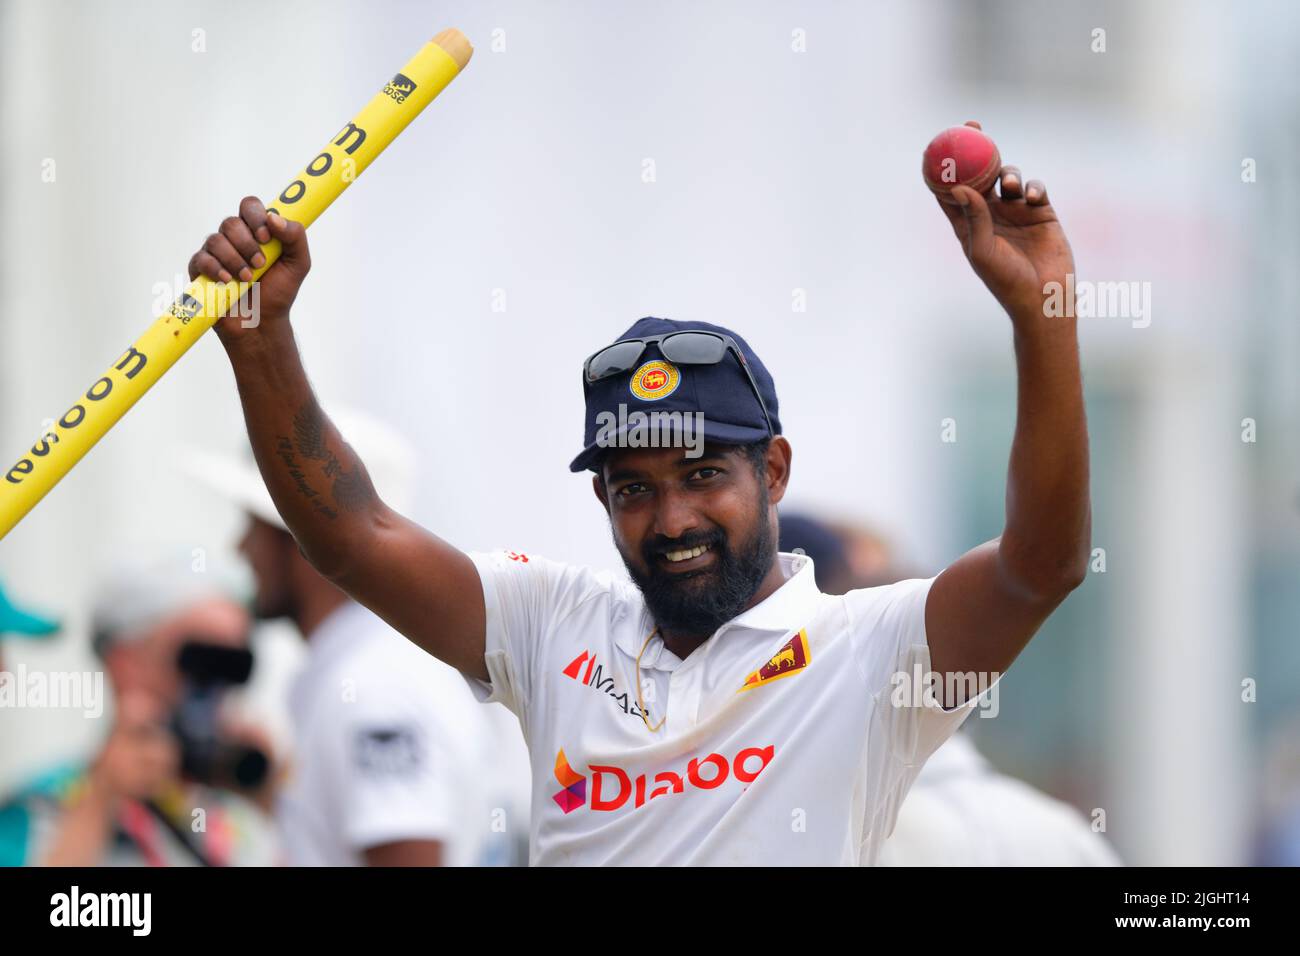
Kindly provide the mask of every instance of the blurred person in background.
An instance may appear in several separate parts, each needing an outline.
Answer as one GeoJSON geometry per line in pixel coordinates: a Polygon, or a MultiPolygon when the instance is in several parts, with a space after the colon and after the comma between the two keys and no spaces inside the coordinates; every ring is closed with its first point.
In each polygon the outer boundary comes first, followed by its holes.
{"type": "Polygon", "coordinates": [[[0,813],[8,822],[8,863],[33,865],[253,865],[271,863],[275,849],[270,824],[254,802],[265,797],[269,762],[262,735],[252,726],[236,724],[223,709],[224,690],[238,681],[224,678],[222,669],[249,673],[248,616],[216,576],[193,571],[188,556],[152,565],[139,565],[117,572],[100,589],[92,610],[93,648],[104,667],[114,698],[111,731],[99,752],[90,761],[55,767],[24,786],[0,813]]]}
{"type": "MultiPolygon", "coordinates": [[[[883,845],[876,866],[1116,866],[1122,863],[1105,838],[1092,830],[1083,816],[1073,807],[999,771],[982,756],[965,730],[958,730],[926,762],[900,808],[894,830],[883,845]]],[[[889,543],[875,532],[847,521],[820,521],[797,512],[780,515],[780,551],[799,551],[811,558],[819,589],[831,594],[886,585],[909,576],[894,559],[889,543]]]]}
{"type": "MultiPolygon", "coordinates": [[[[480,706],[457,671],[419,649],[321,575],[307,562],[277,513],[255,464],[198,452],[189,457],[186,472],[244,509],[249,523],[239,546],[253,571],[257,587],[253,611],[259,619],[289,618],[307,643],[307,663],[292,685],[290,704],[294,740],[289,781],[277,801],[277,820],[290,865],[454,866],[519,864],[526,859],[529,782],[528,757],[517,722],[502,706],[480,706]]],[[[414,452],[392,428],[352,409],[341,411],[351,441],[364,454],[373,480],[390,499],[409,505],[415,481],[414,452]]]]}

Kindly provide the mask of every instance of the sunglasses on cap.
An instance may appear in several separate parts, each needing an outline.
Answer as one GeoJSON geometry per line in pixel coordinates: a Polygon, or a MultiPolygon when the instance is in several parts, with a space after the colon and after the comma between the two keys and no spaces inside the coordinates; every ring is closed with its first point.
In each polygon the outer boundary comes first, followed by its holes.
{"type": "Polygon", "coordinates": [[[680,365],[712,365],[721,363],[729,351],[734,354],[763,413],[770,438],[776,436],[768,410],[742,351],[731,336],[704,330],[689,330],[638,338],[624,339],[598,351],[586,359],[583,365],[584,394],[591,385],[606,378],[634,370],[648,346],[654,344],[667,361],[680,365]]]}

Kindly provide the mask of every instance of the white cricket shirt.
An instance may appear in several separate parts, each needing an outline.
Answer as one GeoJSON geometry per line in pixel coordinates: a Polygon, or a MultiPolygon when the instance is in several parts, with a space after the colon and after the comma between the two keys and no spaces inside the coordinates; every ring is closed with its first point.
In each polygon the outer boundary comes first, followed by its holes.
{"type": "Polygon", "coordinates": [[[502,748],[493,732],[488,713],[475,701],[458,672],[418,649],[363,606],[348,601],[323,621],[311,637],[306,665],[294,682],[290,697],[294,739],[291,779],[279,797],[276,814],[290,865],[362,865],[366,848],[402,840],[439,840],[446,865],[474,865],[507,861],[509,833],[499,824],[507,800],[492,769],[500,765],[502,748]]]}
{"type": "Polygon", "coordinates": [[[491,682],[469,681],[481,700],[499,700],[518,715],[529,747],[533,779],[530,861],[540,865],[854,865],[872,862],[920,765],[978,705],[978,697],[948,712],[936,705],[895,706],[900,674],[922,674],[930,669],[923,616],[931,578],[830,596],[818,591],[808,557],[782,553],[779,560],[788,580],[768,598],[724,625],[682,661],[657,636],[638,587],[614,575],[512,552],[472,553],[482,579],[487,621],[485,661],[491,682]],[[638,653],[646,714],[643,721],[634,681],[638,653]]]}

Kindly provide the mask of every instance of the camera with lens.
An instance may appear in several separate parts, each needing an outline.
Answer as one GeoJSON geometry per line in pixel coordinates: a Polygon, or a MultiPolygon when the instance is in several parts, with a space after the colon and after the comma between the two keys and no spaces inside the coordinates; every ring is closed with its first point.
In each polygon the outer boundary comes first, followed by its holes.
{"type": "Polygon", "coordinates": [[[220,729],[220,705],[229,688],[246,684],[252,672],[253,656],[249,650],[207,643],[201,640],[189,640],[182,644],[178,659],[178,668],[184,682],[181,698],[172,720],[172,728],[181,744],[181,770],[186,777],[201,783],[221,788],[248,791],[255,790],[265,782],[270,768],[269,757],[261,749],[226,737],[220,729]]]}

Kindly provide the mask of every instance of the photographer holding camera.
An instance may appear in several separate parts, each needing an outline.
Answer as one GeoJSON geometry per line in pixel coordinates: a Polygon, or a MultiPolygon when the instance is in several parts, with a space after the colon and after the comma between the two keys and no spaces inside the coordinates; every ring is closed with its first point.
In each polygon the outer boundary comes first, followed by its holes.
{"type": "Polygon", "coordinates": [[[93,647],[113,688],[112,728],[99,752],[85,764],[62,767],[29,784],[10,804],[9,812],[25,814],[27,837],[23,863],[60,866],[121,865],[254,865],[275,862],[273,828],[255,804],[269,804],[271,781],[265,736],[253,727],[234,727],[223,717],[225,691],[247,680],[253,662],[248,648],[249,616],[209,575],[194,572],[185,560],[119,572],[99,593],[92,615],[93,647]]]}

